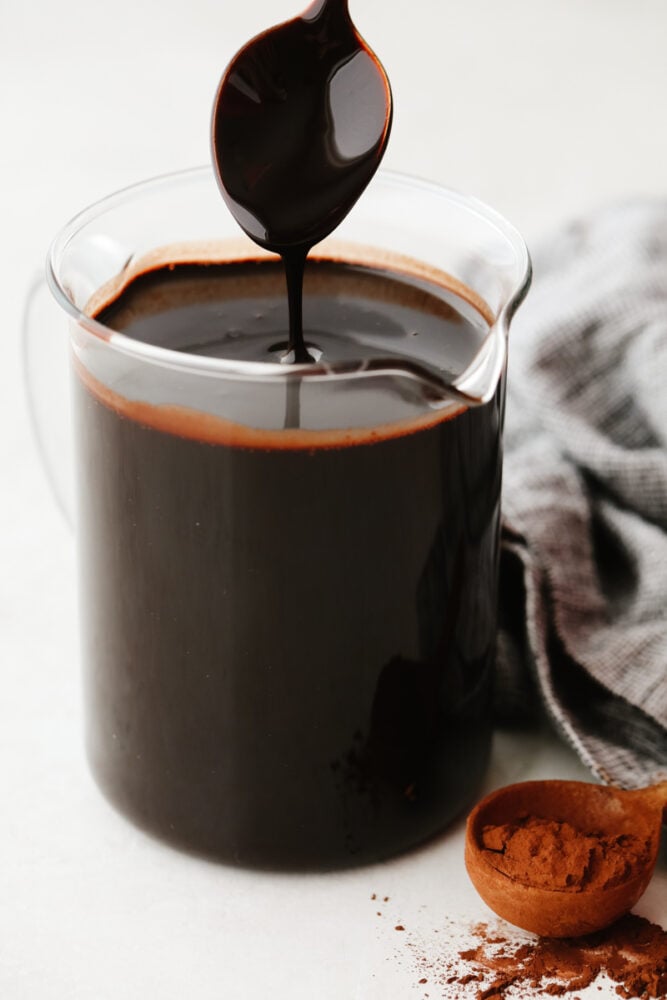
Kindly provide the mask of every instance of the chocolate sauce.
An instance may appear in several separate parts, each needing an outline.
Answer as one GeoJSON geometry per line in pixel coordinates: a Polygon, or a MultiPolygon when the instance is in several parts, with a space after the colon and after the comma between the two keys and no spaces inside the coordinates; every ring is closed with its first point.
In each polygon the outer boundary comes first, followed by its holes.
{"type": "MultiPolygon", "coordinates": [[[[170,841],[230,861],[265,867],[321,868],[378,860],[431,836],[468,803],[485,769],[490,741],[489,694],[495,635],[496,571],[500,484],[502,384],[489,405],[382,424],[373,419],[385,396],[406,407],[400,386],[379,381],[377,392],[346,386],[349,427],[317,430],[318,407],[304,394],[301,429],[267,426],[260,393],[249,390],[240,399],[255,407],[254,427],[205,416],[196,395],[174,407],[149,403],[132,380],[105,388],[80,368],[75,393],[80,454],[80,529],[85,663],[91,762],[103,789],[135,821],[170,841]]],[[[287,318],[279,263],[165,267],[135,279],[97,318],[130,336],[190,353],[258,358],[284,341],[287,318]]],[[[304,309],[307,344],[325,338],[327,351],[372,351],[374,334],[399,353],[417,344],[437,368],[461,369],[487,327],[483,318],[452,290],[384,271],[314,261],[308,271],[304,309]]]]}
{"type": "Polygon", "coordinates": [[[318,0],[302,15],[256,37],[239,52],[224,74],[217,93],[213,116],[213,157],[220,188],[232,213],[246,233],[261,246],[280,254],[285,263],[290,313],[289,347],[284,360],[300,363],[314,360],[302,341],[302,282],[307,253],[342,221],[370,181],[382,158],[391,126],[391,95],[384,69],[357,32],[349,16],[347,0],[318,0]]]}

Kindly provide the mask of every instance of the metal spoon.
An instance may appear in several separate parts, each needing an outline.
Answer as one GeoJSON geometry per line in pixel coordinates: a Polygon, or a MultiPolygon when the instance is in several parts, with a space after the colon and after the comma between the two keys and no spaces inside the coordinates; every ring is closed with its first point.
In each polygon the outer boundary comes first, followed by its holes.
{"type": "Polygon", "coordinates": [[[359,35],[350,18],[347,0],[317,0],[300,16],[260,34],[239,51],[223,74],[214,103],[212,130],[213,159],[219,185],[226,202],[239,225],[258,245],[282,255],[286,265],[290,311],[290,344],[294,361],[312,361],[304,347],[301,329],[301,290],[306,253],[342,221],[368,184],[381,161],[388,139],[393,115],[390,84],[381,63],[359,35]]]}
{"type": "Polygon", "coordinates": [[[520,783],[496,790],[480,802],[469,815],[466,829],[465,862],[470,878],[483,900],[501,917],[518,926],[543,936],[557,937],[576,936],[602,929],[630,910],[644,892],[652,876],[658,853],[663,814],[667,807],[667,781],[634,792],[576,781],[545,780],[520,783]],[[482,846],[482,834],[485,826],[515,822],[523,814],[569,823],[579,831],[610,835],[632,834],[646,842],[647,848],[643,863],[622,882],[603,888],[584,887],[578,892],[537,888],[511,878],[493,866],[491,853],[482,846]]]}

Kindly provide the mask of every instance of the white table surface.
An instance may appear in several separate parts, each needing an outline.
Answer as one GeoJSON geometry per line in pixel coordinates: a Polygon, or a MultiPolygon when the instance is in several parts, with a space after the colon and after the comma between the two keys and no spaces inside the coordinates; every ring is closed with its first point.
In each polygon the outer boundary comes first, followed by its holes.
{"type": "MultiPolygon", "coordinates": [[[[393,920],[417,930],[425,942],[446,916],[475,920],[489,915],[469,885],[462,864],[462,824],[457,824],[424,849],[377,867],[325,876],[268,876],[208,864],[160,846],[117,816],[99,795],[85,768],[81,737],[73,539],[48,493],[32,441],[23,394],[19,332],[24,294],[54,232],[76,211],[106,193],[143,177],[207,161],[209,108],[220,71],[237,47],[255,32],[299,11],[285,0],[226,3],[221,0],[136,0],[11,3],[0,2],[0,285],[5,313],[0,389],[0,662],[2,693],[0,700],[0,997],[4,1000],[178,1000],[395,999],[414,997],[415,971],[400,956],[393,920]],[[371,893],[392,897],[383,919],[376,917],[371,893]]],[[[484,198],[514,221],[530,242],[573,214],[619,197],[666,193],[667,4],[660,0],[435,0],[353,0],[357,24],[386,64],[396,96],[396,119],[386,165],[436,179],[484,198]]],[[[524,735],[497,734],[487,787],[532,776],[586,777],[570,751],[545,733],[524,735]]],[[[667,925],[667,869],[664,861],[636,911],[667,925]]],[[[590,996],[614,997],[609,984],[590,996]]]]}

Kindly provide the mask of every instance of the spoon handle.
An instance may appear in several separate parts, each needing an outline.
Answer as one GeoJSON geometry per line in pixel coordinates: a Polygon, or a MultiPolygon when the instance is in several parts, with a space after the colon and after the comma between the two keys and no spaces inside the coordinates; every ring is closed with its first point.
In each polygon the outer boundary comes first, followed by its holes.
{"type": "Polygon", "coordinates": [[[634,790],[627,793],[631,797],[639,799],[648,806],[652,806],[661,807],[663,811],[663,820],[667,823],[667,779],[651,786],[641,789],[634,790]]]}
{"type": "Polygon", "coordinates": [[[341,14],[349,18],[348,0],[315,0],[306,10],[301,16],[308,20],[314,20],[324,14],[329,13],[341,14]]]}

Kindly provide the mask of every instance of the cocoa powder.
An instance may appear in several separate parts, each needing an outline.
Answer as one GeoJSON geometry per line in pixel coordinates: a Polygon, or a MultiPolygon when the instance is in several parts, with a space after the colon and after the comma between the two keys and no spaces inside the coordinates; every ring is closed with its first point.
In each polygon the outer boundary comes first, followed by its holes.
{"type": "Polygon", "coordinates": [[[562,996],[590,986],[603,972],[616,984],[616,993],[623,998],[664,998],[667,993],[667,935],[663,929],[638,916],[627,915],[609,928],[586,937],[566,939],[543,939],[514,946],[508,941],[503,942],[504,947],[499,949],[497,943],[482,940],[472,954],[460,955],[478,966],[491,981],[477,992],[477,1000],[488,1000],[492,997],[502,997],[510,986],[521,983],[550,996],[562,996]]]}
{"type": "Polygon", "coordinates": [[[482,844],[486,858],[495,868],[513,880],[538,888],[571,892],[577,892],[586,889],[606,889],[617,885],[636,874],[650,860],[651,842],[644,837],[629,833],[614,835],[580,831],[569,823],[525,814],[513,823],[484,826],[482,833],[482,844]]]}
{"type": "Polygon", "coordinates": [[[416,971],[415,982],[424,990],[423,997],[457,1000],[496,1000],[542,996],[570,996],[590,986],[606,975],[612,984],[611,988],[620,998],[665,999],[667,995],[667,933],[659,926],[631,913],[604,930],[585,937],[565,939],[533,938],[518,935],[512,936],[508,926],[474,925],[469,932],[472,947],[444,952],[440,949],[429,955],[422,938],[406,942],[415,957],[416,971]]]}

